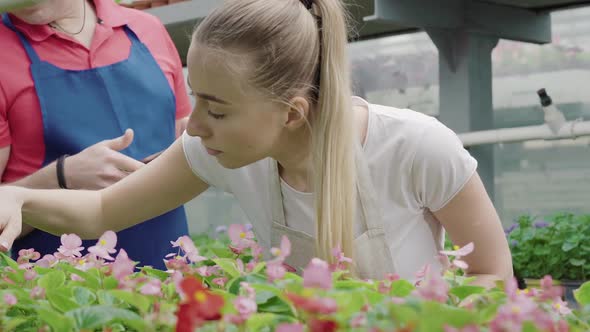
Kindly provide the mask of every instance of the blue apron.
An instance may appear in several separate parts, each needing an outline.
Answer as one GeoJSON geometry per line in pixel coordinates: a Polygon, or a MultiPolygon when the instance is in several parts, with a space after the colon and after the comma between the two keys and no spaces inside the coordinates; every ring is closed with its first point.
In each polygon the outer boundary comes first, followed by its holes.
{"type": "MultiPolygon", "coordinates": [[[[122,136],[126,128],[132,128],[135,134],[133,143],[121,153],[138,160],[165,149],[175,141],[175,97],[165,76],[148,49],[128,26],[124,27],[131,44],[129,58],[114,64],[89,70],[65,70],[41,60],[27,39],[14,27],[8,15],[3,14],[3,23],[16,32],[31,61],[30,68],[41,107],[46,151],[43,166],[50,164],[63,154],[73,155],[100,141],[122,136]]],[[[132,260],[164,270],[164,255],[173,252],[170,241],[174,241],[180,236],[189,234],[184,208],[180,207],[158,217],[117,233],[118,238],[117,249],[124,248],[132,260]]],[[[35,230],[23,238],[16,241],[12,249],[13,255],[17,255],[20,249],[35,248],[41,255],[54,253],[60,245],[60,238],[39,230],[35,230]]],[[[82,242],[85,248],[96,244],[96,240],[87,240],[82,242]]]]}

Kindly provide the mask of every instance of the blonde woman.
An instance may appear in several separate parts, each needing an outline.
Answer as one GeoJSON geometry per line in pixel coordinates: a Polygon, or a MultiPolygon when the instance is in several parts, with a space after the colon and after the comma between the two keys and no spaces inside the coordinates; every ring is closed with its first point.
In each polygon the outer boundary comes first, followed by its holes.
{"type": "Polygon", "coordinates": [[[478,284],[489,285],[493,280],[509,278],[512,272],[510,254],[498,216],[476,172],[477,163],[463,148],[455,134],[433,118],[411,111],[373,105],[351,96],[348,61],[346,56],[347,34],[344,8],[340,0],[230,0],[210,14],[197,28],[187,57],[190,83],[197,102],[184,135],[160,157],[118,183],[100,191],[34,190],[12,187],[0,188],[0,223],[3,229],[0,242],[8,249],[21,230],[21,210],[25,223],[54,234],[75,233],[87,238],[97,237],[107,230],[124,229],[175,208],[213,186],[232,192],[253,224],[256,235],[263,246],[277,246],[281,235],[286,234],[294,245],[290,265],[301,268],[314,256],[332,261],[331,249],[340,245],[346,256],[355,258],[357,275],[364,278],[381,278],[389,271],[410,279],[425,263],[441,269],[437,254],[442,245],[444,228],[457,245],[474,242],[476,250],[465,259],[469,266],[468,273],[477,276],[478,284]]]}

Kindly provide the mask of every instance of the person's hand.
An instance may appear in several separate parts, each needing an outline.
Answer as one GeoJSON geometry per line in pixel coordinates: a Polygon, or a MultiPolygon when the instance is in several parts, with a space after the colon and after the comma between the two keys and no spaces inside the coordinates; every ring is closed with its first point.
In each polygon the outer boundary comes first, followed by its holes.
{"type": "Polygon", "coordinates": [[[0,186],[0,252],[6,252],[11,248],[14,241],[19,235],[21,233],[22,225],[22,217],[21,210],[23,203],[18,194],[19,190],[23,188],[7,186],[0,186]]]}
{"type": "Polygon", "coordinates": [[[119,152],[128,147],[133,142],[133,131],[128,128],[124,135],[113,139],[103,141],[89,147],[77,154],[66,158],[64,162],[64,173],[67,186],[71,189],[77,189],[98,190],[109,186],[117,182],[144,165],[144,163],[129,157],[119,152]]]}

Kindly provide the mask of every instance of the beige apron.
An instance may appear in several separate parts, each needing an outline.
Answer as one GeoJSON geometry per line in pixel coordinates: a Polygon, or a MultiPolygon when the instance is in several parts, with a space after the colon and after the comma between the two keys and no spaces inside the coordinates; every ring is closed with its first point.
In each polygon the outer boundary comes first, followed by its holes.
{"type": "MultiPolygon", "coordinates": [[[[362,219],[364,224],[364,232],[354,240],[355,259],[354,263],[361,279],[384,279],[387,273],[395,273],[394,262],[385,235],[382,225],[382,216],[375,197],[375,191],[372,184],[367,163],[359,151],[359,186],[365,186],[361,192],[369,194],[361,198],[362,219]]],[[[270,159],[271,164],[270,191],[272,214],[271,247],[280,247],[280,241],[283,235],[287,236],[291,243],[291,255],[286,259],[286,263],[295,268],[299,274],[314,256],[315,241],[313,237],[306,233],[291,228],[286,225],[277,161],[270,159]]]]}

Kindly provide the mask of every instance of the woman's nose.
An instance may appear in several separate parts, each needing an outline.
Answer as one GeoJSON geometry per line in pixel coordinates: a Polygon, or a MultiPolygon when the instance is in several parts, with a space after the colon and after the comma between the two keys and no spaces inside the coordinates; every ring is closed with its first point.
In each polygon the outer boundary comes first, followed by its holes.
{"type": "Polygon", "coordinates": [[[197,136],[203,138],[210,136],[210,130],[207,126],[205,122],[198,116],[199,112],[195,109],[190,116],[188,121],[186,130],[188,135],[193,136],[197,136]]]}

